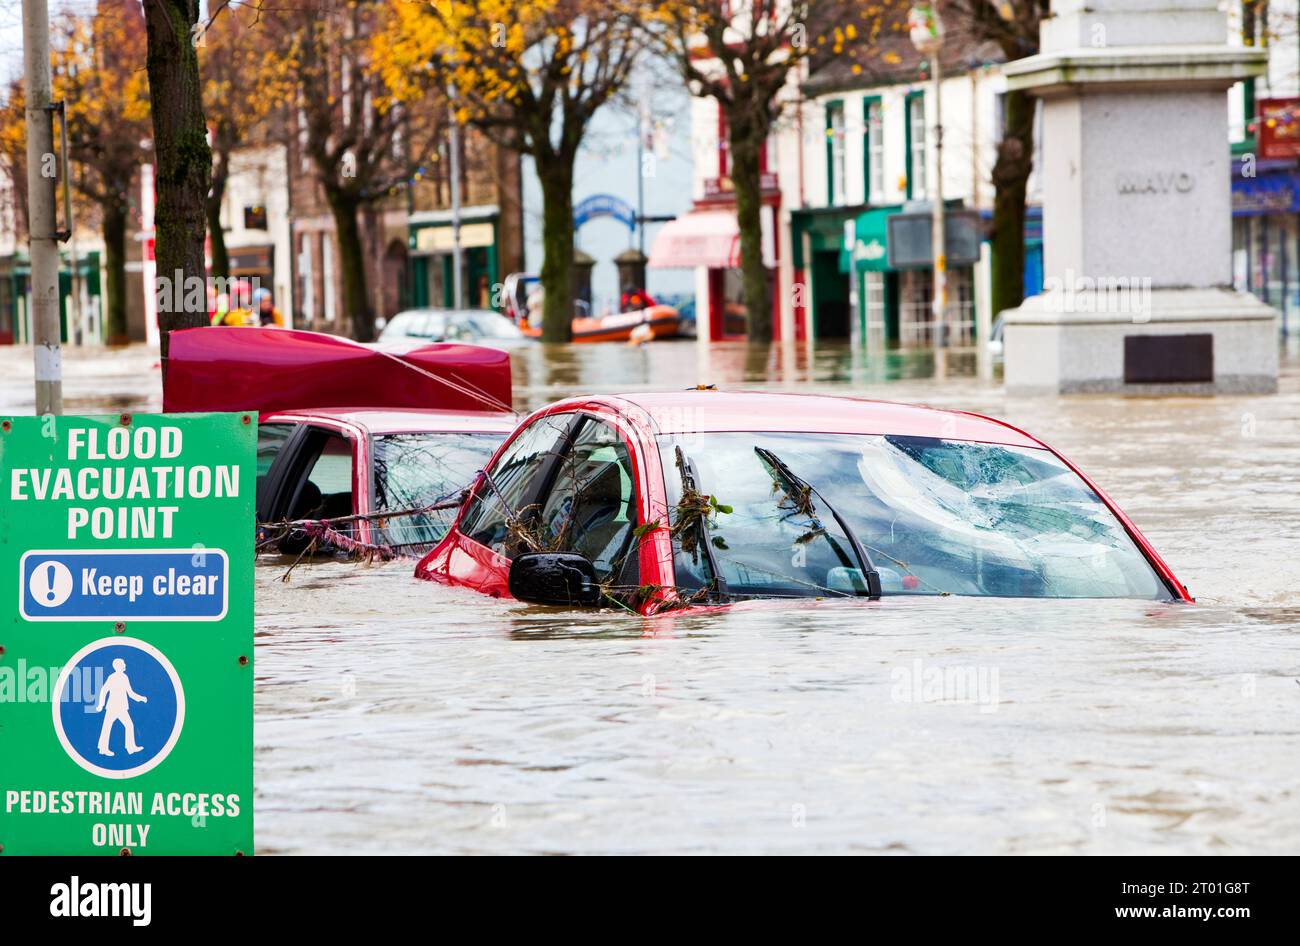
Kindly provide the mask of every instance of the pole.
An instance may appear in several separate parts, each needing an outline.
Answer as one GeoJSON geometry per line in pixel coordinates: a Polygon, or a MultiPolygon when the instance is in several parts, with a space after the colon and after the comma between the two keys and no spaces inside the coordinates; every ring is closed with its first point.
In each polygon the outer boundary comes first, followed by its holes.
{"type": "Polygon", "coordinates": [[[643,258],[645,254],[645,220],[644,191],[645,167],[644,149],[649,125],[648,102],[649,90],[643,78],[641,92],[641,101],[638,114],[637,181],[637,218],[638,250],[643,258]]]}
{"type": "Polygon", "coordinates": [[[58,284],[59,264],[55,215],[56,211],[53,139],[52,86],[49,62],[49,21],[47,0],[23,0],[24,60],[26,109],[29,254],[31,261],[32,335],[34,346],[35,387],[35,409],[37,415],[62,414],[61,327],[58,284]]]}
{"type": "Polygon", "coordinates": [[[934,181],[932,189],[932,201],[933,207],[932,228],[933,284],[932,315],[936,348],[944,348],[948,345],[947,303],[946,242],[943,185],[943,129],[941,103],[941,81],[939,50],[936,48],[931,58],[932,88],[935,121],[934,138],[934,181]]]}
{"type": "Polygon", "coordinates": [[[458,310],[463,308],[461,225],[460,164],[460,128],[456,117],[454,104],[455,90],[451,89],[449,94],[452,100],[450,134],[450,186],[453,246],[453,308],[458,310]]]}

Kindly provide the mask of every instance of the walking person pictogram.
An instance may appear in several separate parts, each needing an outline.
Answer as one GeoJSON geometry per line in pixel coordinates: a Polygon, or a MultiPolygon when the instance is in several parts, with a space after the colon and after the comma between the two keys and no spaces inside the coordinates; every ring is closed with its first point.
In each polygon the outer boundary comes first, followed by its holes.
{"type": "Polygon", "coordinates": [[[67,659],[55,686],[53,721],[56,736],[71,759],[85,771],[107,778],[132,778],[149,771],[163,762],[180,739],[185,715],[185,699],[180,677],[166,655],[144,640],[116,635],[89,643],[67,659]],[[73,686],[82,679],[100,681],[99,686],[73,686]]]}
{"type": "Polygon", "coordinates": [[[103,712],[107,706],[97,746],[100,756],[114,756],[109,747],[109,740],[114,723],[120,722],[124,729],[126,750],[128,754],[138,753],[144,749],[136,743],[134,723],[131,718],[129,701],[147,703],[147,697],[137,694],[132,688],[125,671],[126,665],[122,658],[117,658],[112,661],[114,672],[108,676],[100,690],[95,713],[103,712]]]}

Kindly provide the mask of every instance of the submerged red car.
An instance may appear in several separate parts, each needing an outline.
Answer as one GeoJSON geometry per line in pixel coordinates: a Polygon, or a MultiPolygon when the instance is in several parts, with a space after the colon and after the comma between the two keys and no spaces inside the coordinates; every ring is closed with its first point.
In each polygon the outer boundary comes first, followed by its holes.
{"type": "Polygon", "coordinates": [[[454,509],[384,518],[383,513],[416,509],[458,496],[518,423],[510,408],[511,384],[508,354],[493,349],[461,344],[434,344],[395,354],[322,333],[222,326],[173,332],[164,398],[165,411],[255,410],[260,412],[257,454],[257,513],[259,523],[359,517],[336,528],[350,540],[402,550],[426,549],[442,538],[454,517],[454,509]]]}
{"type": "Polygon", "coordinates": [[[417,577],[537,603],[569,605],[619,605],[646,615],[682,605],[718,605],[751,599],[874,598],[913,595],[1192,600],[1186,589],[1125,514],[1078,469],[1042,442],[1007,424],[979,415],[841,397],[702,390],[679,393],[581,397],[552,404],[525,419],[478,477],[447,536],[416,566],[417,577]]]}

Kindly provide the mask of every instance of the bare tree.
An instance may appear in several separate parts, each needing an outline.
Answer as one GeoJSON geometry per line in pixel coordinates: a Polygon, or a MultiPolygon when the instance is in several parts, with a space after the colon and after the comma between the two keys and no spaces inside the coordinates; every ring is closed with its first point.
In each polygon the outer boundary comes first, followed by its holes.
{"type": "Polygon", "coordinates": [[[761,155],[770,133],[794,96],[785,92],[792,80],[812,75],[833,61],[871,61],[874,41],[882,22],[899,3],[886,0],[867,6],[847,0],[796,0],[784,3],[767,0],[739,4],[718,0],[666,0],[647,24],[653,44],[673,61],[693,94],[714,98],[725,117],[740,240],[742,285],[748,316],[748,335],[752,340],[769,341],[773,333],[772,306],[762,251],[761,212],[761,155]]]}
{"type": "MultiPolygon", "coordinates": [[[[992,263],[991,303],[994,313],[1019,306],[1023,299],[1024,271],[1024,237],[1027,185],[1033,163],[1035,99],[1024,90],[1009,90],[1004,97],[1003,121],[992,178],[995,190],[991,237],[992,263]]],[[[1050,14],[1050,0],[945,0],[943,16],[969,33],[973,39],[994,42],[1008,61],[1035,55],[1039,49],[1039,23],[1050,14]]]]}

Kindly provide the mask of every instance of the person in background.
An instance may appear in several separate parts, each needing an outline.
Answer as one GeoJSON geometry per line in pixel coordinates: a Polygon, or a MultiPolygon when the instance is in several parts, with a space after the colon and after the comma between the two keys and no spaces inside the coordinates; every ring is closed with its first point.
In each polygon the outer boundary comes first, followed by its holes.
{"type": "Polygon", "coordinates": [[[219,326],[225,324],[227,316],[229,312],[229,295],[225,293],[220,293],[215,296],[213,307],[210,313],[210,324],[214,326],[219,326]]]}
{"type": "Polygon", "coordinates": [[[274,305],[271,290],[263,288],[257,288],[253,294],[253,319],[249,324],[267,327],[284,327],[285,323],[282,315],[274,305]]]}
{"type": "Polygon", "coordinates": [[[653,298],[643,289],[629,284],[623,288],[621,299],[621,311],[627,312],[634,311],[639,311],[655,305],[653,298]]]}

